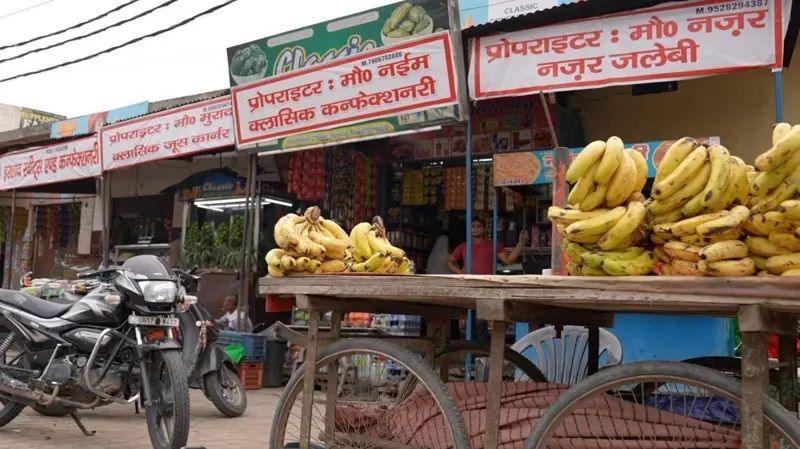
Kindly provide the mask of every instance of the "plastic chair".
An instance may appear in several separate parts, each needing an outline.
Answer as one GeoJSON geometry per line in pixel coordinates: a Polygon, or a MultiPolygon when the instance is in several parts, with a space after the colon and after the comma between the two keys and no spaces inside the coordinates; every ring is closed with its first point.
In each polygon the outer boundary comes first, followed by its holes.
{"type": "MultiPolygon", "coordinates": [[[[563,326],[559,336],[555,326],[548,326],[536,330],[528,334],[515,343],[511,348],[531,359],[534,364],[544,373],[549,381],[559,384],[572,385],[576,384],[588,376],[588,328],[581,326],[563,326]]],[[[603,368],[620,364],[622,360],[622,346],[619,339],[607,330],[602,327],[599,331],[599,347],[600,367],[603,368]]]]}

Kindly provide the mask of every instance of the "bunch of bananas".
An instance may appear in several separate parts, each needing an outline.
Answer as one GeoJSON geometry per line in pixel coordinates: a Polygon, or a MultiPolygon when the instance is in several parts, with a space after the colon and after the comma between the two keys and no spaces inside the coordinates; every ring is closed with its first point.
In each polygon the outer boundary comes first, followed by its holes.
{"type": "Polygon", "coordinates": [[[287,214],[279,219],[274,228],[274,237],[278,247],[269,251],[266,255],[269,276],[280,277],[289,274],[333,273],[346,271],[352,263],[352,247],[349,235],[334,221],[323,218],[319,207],[313,206],[308,208],[302,216],[294,214],[287,214]]]}
{"type": "Polygon", "coordinates": [[[351,231],[350,236],[353,246],[353,254],[354,262],[349,269],[354,272],[384,273],[397,274],[413,274],[414,270],[413,264],[406,256],[403,250],[392,245],[386,237],[386,232],[383,221],[380,216],[376,216],[371,223],[363,222],[355,225],[351,231]]]}
{"type": "Polygon", "coordinates": [[[749,236],[745,241],[759,270],[761,275],[773,275],[800,276],[800,125],[793,126],[787,123],[778,123],[773,129],[771,148],[756,158],[755,165],[758,170],[751,178],[750,189],[750,204],[753,214],[743,227],[749,236]]]}
{"type": "Polygon", "coordinates": [[[731,155],[727,149],[720,145],[711,145],[707,147],[688,137],[684,137],[673,143],[667,151],[659,164],[652,191],[652,197],[647,204],[652,226],[664,223],[673,223],[683,219],[724,210],[736,204],[747,204],[749,188],[748,173],[755,171],[741,159],[731,155]]]}
{"type": "Polygon", "coordinates": [[[624,142],[618,137],[614,136],[605,141],[595,141],[586,146],[573,160],[566,173],[566,178],[569,183],[574,183],[567,200],[568,204],[582,211],[592,211],[600,207],[614,208],[622,205],[632,199],[642,199],[640,192],[646,183],[648,169],[646,159],[637,151],[624,148],[624,142]]]}
{"type": "Polygon", "coordinates": [[[696,216],[672,223],[662,223],[655,226],[650,238],[656,245],[654,252],[659,261],[658,272],[663,275],[698,276],[748,276],[756,273],[755,261],[751,258],[748,246],[740,240],[744,224],[750,216],[750,211],[746,206],[738,205],[729,210],[724,210],[696,216]]]}

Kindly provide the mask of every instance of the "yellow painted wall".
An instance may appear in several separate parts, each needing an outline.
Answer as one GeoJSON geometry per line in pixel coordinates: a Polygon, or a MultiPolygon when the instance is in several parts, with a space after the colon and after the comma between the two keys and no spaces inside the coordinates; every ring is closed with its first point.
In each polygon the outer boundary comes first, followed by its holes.
{"type": "MultiPolygon", "coordinates": [[[[612,135],[618,135],[627,143],[642,141],[671,139],[687,136],[703,137],[710,136],[719,136],[723,145],[735,154],[752,163],[755,157],[770,147],[771,129],[774,119],[773,75],[767,68],[680,82],[677,92],[632,96],[630,87],[617,87],[587,91],[580,93],[583,107],[583,122],[587,140],[605,139],[612,135]]],[[[800,68],[784,70],[784,120],[794,124],[800,122],[800,68]]]]}

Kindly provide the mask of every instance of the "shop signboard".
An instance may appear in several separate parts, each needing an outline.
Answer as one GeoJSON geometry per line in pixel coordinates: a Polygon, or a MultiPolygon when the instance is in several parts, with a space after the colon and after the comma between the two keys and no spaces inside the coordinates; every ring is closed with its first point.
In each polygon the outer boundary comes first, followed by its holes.
{"type": "Polygon", "coordinates": [[[64,116],[41,111],[27,108],[21,108],[20,113],[20,128],[50,123],[67,118],[64,116]]]}
{"type": "MultiPolygon", "coordinates": [[[[382,48],[433,35],[450,29],[447,0],[412,0],[383,6],[359,13],[257,40],[229,48],[227,52],[231,87],[238,86],[323,64],[382,48]]],[[[326,129],[304,132],[259,143],[260,151],[275,151],[320,146],[332,143],[362,140],[444,124],[452,123],[458,119],[457,106],[447,106],[394,114],[378,118],[367,118],[356,124],[330,126],[326,129]]]]}
{"type": "Polygon", "coordinates": [[[759,67],[779,67],[783,61],[783,42],[792,3],[788,0],[703,0],[694,2],[679,2],[607,16],[472,39],[469,75],[470,94],[474,100],[535,93],[676,80],[700,77],[759,67]]]}
{"type": "Polygon", "coordinates": [[[459,4],[461,23],[461,28],[464,29],[483,24],[506,19],[522,15],[533,13],[565,4],[574,3],[580,0],[504,0],[500,1],[496,0],[460,0],[459,4]]]}
{"type": "MultiPolygon", "coordinates": [[[[553,182],[554,175],[553,156],[553,150],[537,150],[539,151],[525,152],[501,153],[493,155],[493,179],[496,187],[540,184],[549,184],[553,182]]],[[[639,151],[648,163],[648,178],[655,177],[658,165],[669,147],[675,141],[649,141],[651,142],[637,143],[629,146],[632,150],[639,151]]],[[[719,144],[719,137],[698,138],[697,140],[711,144],[719,144]]],[[[584,148],[570,148],[570,157],[573,158],[584,148]]]]}
{"type": "Polygon", "coordinates": [[[235,87],[232,91],[237,143],[243,145],[277,139],[305,132],[333,128],[338,126],[358,123],[370,119],[420,112],[428,109],[453,105],[458,101],[456,80],[449,32],[444,31],[399,44],[354,55],[242,86],[235,87]]]}
{"type": "Polygon", "coordinates": [[[51,123],[51,138],[55,139],[82,135],[96,133],[104,125],[109,124],[147,114],[149,107],[149,102],[142,102],[120,108],[88,115],[57,121],[51,123]]]}
{"type": "Polygon", "coordinates": [[[102,152],[103,170],[113,170],[156,160],[181,157],[222,147],[234,145],[231,100],[229,96],[204,101],[147,115],[122,122],[101,127],[99,140],[102,152]]]}
{"type": "Polygon", "coordinates": [[[7,154],[0,158],[0,190],[7,190],[74,180],[99,176],[101,172],[101,162],[96,137],[88,137],[59,144],[46,146],[7,154]]]}
{"type": "Polygon", "coordinates": [[[176,186],[179,200],[184,201],[206,198],[239,197],[247,195],[247,184],[245,179],[237,175],[229,169],[215,169],[207,172],[193,175],[188,179],[176,186]]]}

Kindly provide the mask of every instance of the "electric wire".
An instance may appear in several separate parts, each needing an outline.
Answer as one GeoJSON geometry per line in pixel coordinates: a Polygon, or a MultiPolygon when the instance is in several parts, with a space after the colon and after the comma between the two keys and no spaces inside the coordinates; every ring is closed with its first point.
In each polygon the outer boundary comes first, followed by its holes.
{"type": "Polygon", "coordinates": [[[179,0],[168,0],[150,9],[141,12],[133,16],[119,21],[102,28],[59,42],[27,51],[11,57],[0,59],[0,63],[2,63],[14,60],[19,59],[28,55],[55,48],[66,44],[84,39],[101,33],[111,29],[139,19],[174,3],[179,0]]]}
{"type": "Polygon", "coordinates": [[[46,34],[31,38],[17,43],[0,46],[0,50],[4,50],[10,48],[20,47],[40,40],[58,35],[78,28],[101,19],[141,0],[129,0],[129,1],[98,15],[86,20],[73,25],[69,27],[46,34]]]}
{"type": "Polygon", "coordinates": [[[0,20],[25,12],[50,3],[54,2],[56,0],[47,0],[37,4],[29,6],[13,12],[0,16],[0,20]]]}
{"type": "Polygon", "coordinates": [[[183,26],[201,17],[212,13],[239,0],[228,0],[224,2],[170,26],[142,36],[133,39],[121,44],[114,46],[105,49],[89,55],[44,68],[0,79],[0,83],[47,72],[89,60],[97,57],[123,48],[149,38],[155,37],[183,26]]]}

